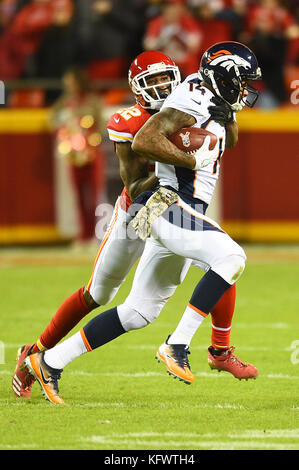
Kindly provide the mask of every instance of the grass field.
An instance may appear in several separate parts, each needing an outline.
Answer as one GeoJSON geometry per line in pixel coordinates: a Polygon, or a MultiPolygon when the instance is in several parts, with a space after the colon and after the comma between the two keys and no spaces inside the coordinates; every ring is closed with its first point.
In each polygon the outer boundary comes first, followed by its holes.
{"type": "MultiPolygon", "coordinates": [[[[22,344],[32,342],[38,337],[61,302],[89,279],[93,258],[88,255],[75,255],[64,248],[28,250],[3,250],[0,255],[1,293],[0,339],[2,345],[0,357],[0,449],[36,449],[172,450],[249,449],[290,450],[299,449],[299,400],[298,391],[299,369],[299,330],[298,321],[299,299],[299,247],[250,247],[246,248],[248,259],[247,267],[237,286],[237,302],[231,338],[240,359],[254,363],[259,370],[258,380],[238,381],[229,374],[210,371],[207,362],[207,348],[210,344],[210,318],[205,321],[192,341],[190,361],[196,380],[190,387],[168,376],[163,365],[154,360],[157,347],[175,327],[201,274],[196,268],[191,268],[186,280],[169,302],[155,323],[142,330],[128,333],[94,352],[84,355],[64,369],[59,391],[66,402],[65,406],[55,406],[44,400],[38,385],[34,386],[31,399],[26,401],[14,397],[10,386],[17,348],[22,344]]],[[[129,291],[133,273],[128,278],[111,305],[121,303],[129,291]]],[[[89,318],[108,308],[103,307],[91,314],[89,318]]],[[[87,321],[83,320],[75,331],[87,321]]]]}

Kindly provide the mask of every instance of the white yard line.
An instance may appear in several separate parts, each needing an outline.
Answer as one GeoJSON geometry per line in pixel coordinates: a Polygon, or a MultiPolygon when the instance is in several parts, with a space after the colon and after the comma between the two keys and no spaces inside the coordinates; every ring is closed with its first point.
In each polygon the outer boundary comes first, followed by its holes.
{"type": "MultiPolygon", "coordinates": [[[[152,371],[146,372],[138,372],[134,373],[118,372],[105,373],[95,372],[88,372],[80,370],[72,371],[67,374],[75,376],[100,377],[122,377],[145,378],[158,377],[165,376],[166,370],[165,368],[165,372],[156,372],[152,371]]],[[[196,372],[193,374],[197,377],[212,378],[210,379],[227,378],[231,376],[227,373],[218,373],[214,372],[196,372]]],[[[257,378],[276,379],[299,380],[299,375],[272,374],[261,375],[257,378]]],[[[12,376],[12,371],[0,369],[0,376],[5,375],[12,376]]]]}
{"type": "Polygon", "coordinates": [[[260,436],[260,431],[254,429],[245,441],[242,436],[247,433],[235,434],[232,440],[230,435],[225,435],[223,440],[219,441],[220,434],[205,434],[173,433],[145,433],[113,434],[106,436],[98,435],[94,435],[85,438],[81,438],[80,441],[86,444],[98,444],[116,446],[131,446],[139,446],[157,449],[162,449],[177,448],[184,449],[188,448],[195,449],[211,449],[215,450],[230,449],[266,449],[289,450],[294,450],[298,449],[298,444],[294,443],[285,443],[281,442],[281,436],[284,432],[291,434],[291,437],[295,437],[293,430],[283,430],[273,431],[272,439],[279,438],[280,442],[271,441],[267,440],[266,443],[260,436]],[[145,439],[151,437],[159,439],[145,439]],[[251,435],[253,439],[250,439],[251,435]]]}
{"type": "Polygon", "coordinates": [[[5,450],[19,450],[23,449],[25,450],[30,449],[34,449],[38,448],[38,444],[30,443],[22,443],[14,445],[4,444],[0,444],[0,449],[5,450]]]}

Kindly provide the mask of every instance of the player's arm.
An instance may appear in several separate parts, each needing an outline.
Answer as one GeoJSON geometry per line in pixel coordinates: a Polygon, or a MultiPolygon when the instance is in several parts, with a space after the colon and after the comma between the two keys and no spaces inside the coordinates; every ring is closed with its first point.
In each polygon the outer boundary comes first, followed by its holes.
{"type": "Polygon", "coordinates": [[[158,184],[158,180],[155,175],[149,176],[148,167],[148,161],[145,157],[137,155],[132,150],[130,142],[116,143],[116,152],[119,159],[120,169],[120,175],[129,193],[131,200],[134,200],[138,195],[147,190],[153,189],[158,184]]]}
{"type": "Polygon", "coordinates": [[[195,157],[188,155],[176,147],[167,137],[183,127],[189,127],[195,124],[196,120],[193,116],[173,108],[165,108],[150,118],[137,133],[133,141],[132,147],[133,151],[142,156],[146,156],[151,159],[163,163],[194,169],[196,162],[195,157]]]}
{"type": "Polygon", "coordinates": [[[217,96],[214,96],[211,101],[212,101],[213,105],[208,108],[212,118],[221,125],[225,127],[226,133],[226,148],[233,148],[237,144],[238,138],[238,126],[235,120],[234,113],[230,106],[221,98],[217,96]]]}
{"type": "Polygon", "coordinates": [[[238,126],[236,121],[231,121],[233,122],[228,123],[225,125],[226,133],[226,143],[225,147],[228,148],[232,148],[237,144],[238,140],[238,126]]]}

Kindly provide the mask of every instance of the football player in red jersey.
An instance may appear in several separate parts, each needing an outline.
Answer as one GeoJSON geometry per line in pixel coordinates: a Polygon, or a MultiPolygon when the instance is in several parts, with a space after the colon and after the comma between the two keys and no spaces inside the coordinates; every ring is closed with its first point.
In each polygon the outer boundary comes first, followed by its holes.
{"type": "MultiPolygon", "coordinates": [[[[64,301],[36,343],[32,345],[28,344],[19,349],[17,365],[13,379],[13,389],[16,396],[29,397],[31,392],[33,378],[23,366],[23,361],[29,354],[51,348],[56,344],[87,314],[100,305],[104,305],[111,301],[130,269],[143,252],[144,244],[139,238],[133,240],[124,236],[129,216],[127,211],[133,200],[140,194],[155,187],[158,182],[155,176],[149,174],[149,162],[145,157],[141,158],[133,152],[131,145],[135,134],[152,115],[159,110],[165,99],[180,82],[179,70],[170,58],[160,52],[153,51],[140,54],[133,62],[129,71],[129,84],[136,97],[137,102],[134,106],[120,110],[111,117],[107,126],[110,139],[114,142],[116,151],[120,164],[120,173],[125,186],[121,195],[117,200],[111,222],[99,249],[91,278],[87,285],[78,290],[64,301]]],[[[226,310],[226,317],[232,318],[235,299],[235,286],[233,285],[215,306],[214,315],[219,318],[219,312],[226,310]]],[[[182,368],[178,367],[176,371],[177,375],[184,374],[183,380],[190,383],[194,380],[188,365],[182,368]]],[[[230,328],[224,328],[227,332],[225,339],[218,338],[218,342],[227,341],[230,328]]],[[[183,167],[189,157],[185,156],[180,163],[183,167]]],[[[112,338],[107,336],[107,342],[112,338]]]]}
{"type": "Polygon", "coordinates": [[[136,98],[136,105],[122,109],[111,116],[107,126],[109,137],[115,146],[115,151],[119,159],[120,174],[125,186],[115,205],[112,218],[98,251],[91,277],[87,285],[81,288],[66,299],[61,305],[35,344],[28,344],[19,348],[17,356],[17,365],[13,376],[12,387],[16,397],[30,397],[32,386],[34,379],[23,366],[23,361],[29,354],[53,347],[70,331],[75,327],[82,318],[94,309],[111,301],[133,265],[141,255],[145,244],[139,238],[131,239],[126,236],[126,226],[128,218],[128,209],[136,197],[144,191],[152,189],[157,185],[158,181],[151,169],[146,158],[140,157],[133,152],[131,146],[134,136],[151,115],[159,110],[165,99],[180,82],[180,73],[178,68],[170,58],[164,54],[157,51],[148,51],[137,56],[130,66],[128,78],[129,85],[136,98]]]}

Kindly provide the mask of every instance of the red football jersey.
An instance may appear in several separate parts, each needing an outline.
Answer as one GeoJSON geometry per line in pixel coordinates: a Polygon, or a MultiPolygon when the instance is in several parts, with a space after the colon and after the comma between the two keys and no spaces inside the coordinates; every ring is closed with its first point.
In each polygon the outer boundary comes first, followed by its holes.
{"type": "MultiPolygon", "coordinates": [[[[135,135],[138,131],[149,118],[152,115],[138,104],[130,107],[121,109],[112,115],[107,125],[109,139],[115,143],[128,142],[132,142],[135,135]]],[[[125,186],[121,194],[121,207],[126,211],[132,202],[125,186]]]]}

